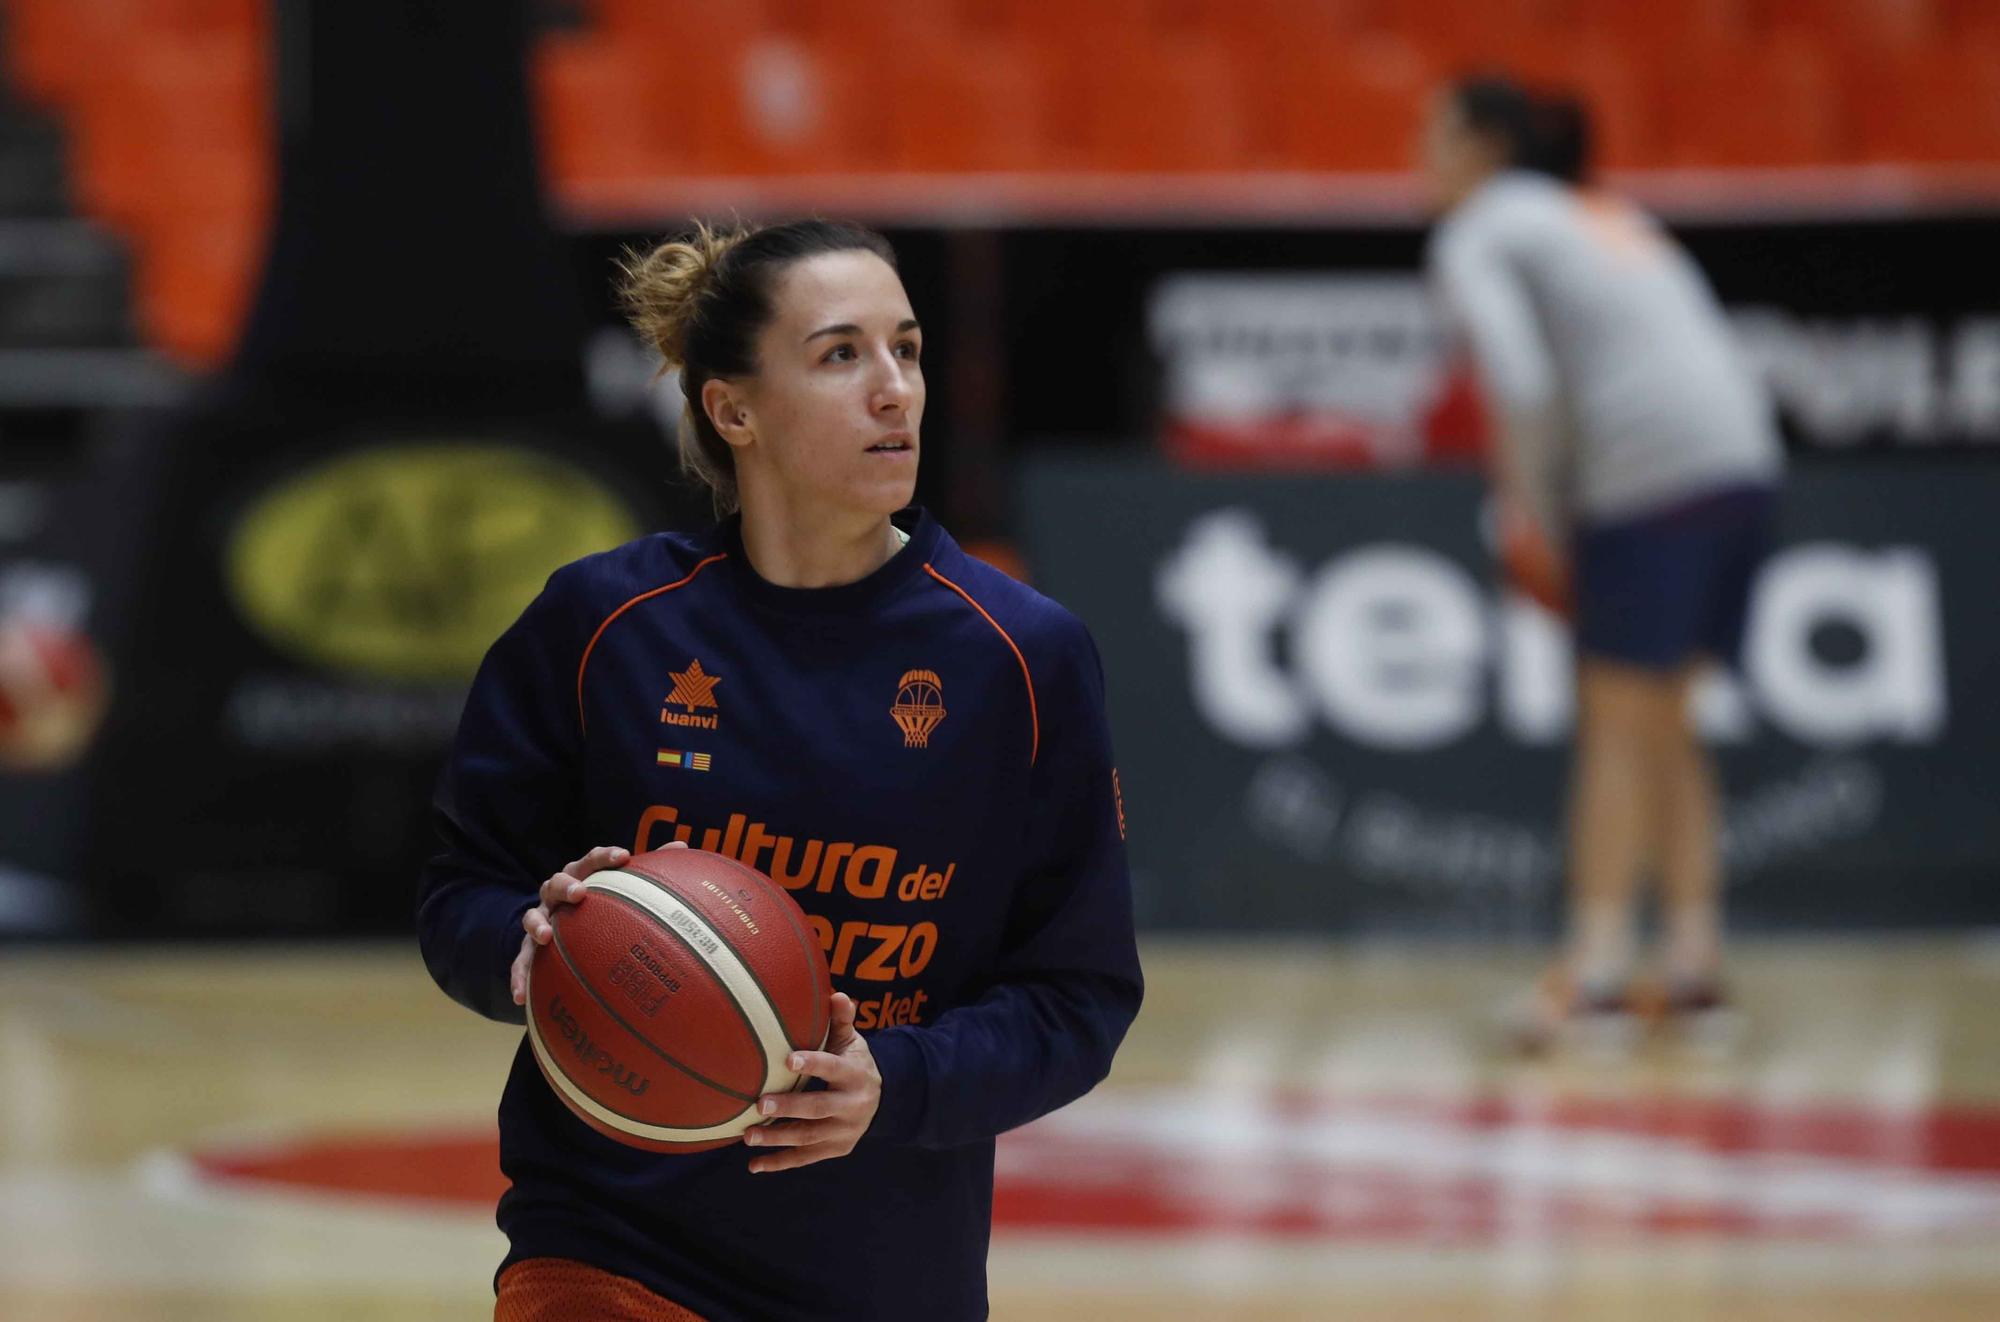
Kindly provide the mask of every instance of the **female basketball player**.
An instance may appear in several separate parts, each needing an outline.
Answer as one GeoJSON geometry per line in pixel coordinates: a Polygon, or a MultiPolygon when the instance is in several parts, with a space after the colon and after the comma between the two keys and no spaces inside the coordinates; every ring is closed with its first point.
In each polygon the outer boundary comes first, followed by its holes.
{"type": "Polygon", "coordinates": [[[485,1016],[519,1024],[527,958],[589,873],[676,840],[731,854],[790,888],[826,946],[837,991],[827,1049],[796,1058],[823,1089],[766,1098],[749,1147],[667,1157],[620,1146],[571,1117],[521,1047],[500,1107],[503,1168],[512,1182],[497,1216],[512,1245],[498,1280],[497,1318],[981,1319],[996,1135],[1076,1098],[1104,1077],[1142,991],[1098,658],[1084,627],[1059,606],[965,555],[928,514],[911,509],[925,400],[921,332],[884,239],[855,227],[810,221],[670,242],[627,265],[624,292],[637,328],[682,375],[682,463],[710,487],[727,518],[699,536],[657,534],[563,568],[485,658],[436,799],[442,845],[423,878],[418,921],[426,962],[444,990],[485,1016]]]}
{"type": "Polygon", "coordinates": [[[1579,109],[1537,101],[1504,79],[1472,79],[1452,86],[1435,98],[1424,141],[1428,177],[1445,214],[1428,258],[1448,316],[1475,358],[1497,424],[1494,470],[1509,557],[1516,566],[1545,565],[1532,595],[1573,604],[1577,659],[1578,731],[1569,818],[1570,921],[1567,960],[1535,993],[1517,1025],[1529,1046],[1543,1046],[1570,1025],[1630,1032],[1640,874],[1658,868],[1668,1009],[1692,1016],[1721,1006],[1716,785],[1714,770],[1687,717],[1689,689],[1705,663],[1737,659],[1752,579],[1766,544],[1781,457],[1767,402],[1734,353],[1721,312],[1698,269],[1650,220],[1630,205],[1576,185],[1587,146],[1579,109]]]}

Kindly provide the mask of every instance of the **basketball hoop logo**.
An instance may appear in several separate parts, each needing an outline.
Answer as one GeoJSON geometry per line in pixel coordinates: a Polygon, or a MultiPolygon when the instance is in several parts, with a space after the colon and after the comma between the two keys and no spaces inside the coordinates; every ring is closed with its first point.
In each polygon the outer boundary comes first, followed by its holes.
{"type": "Polygon", "coordinates": [[[941,682],[937,674],[929,670],[917,669],[903,673],[891,713],[904,735],[904,747],[927,747],[929,735],[947,715],[941,696],[941,682]]]}

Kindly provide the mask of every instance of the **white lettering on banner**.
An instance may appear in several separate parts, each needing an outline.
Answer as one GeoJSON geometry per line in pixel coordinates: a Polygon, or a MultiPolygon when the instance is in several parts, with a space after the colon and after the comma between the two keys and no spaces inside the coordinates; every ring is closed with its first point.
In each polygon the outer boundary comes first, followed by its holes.
{"type": "MultiPolygon", "coordinates": [[[[1350,806],[1346,789],[1312,761],[1284,753],[1269,759],[1250,776],[1243,799],[1244,819],[1252,835],[1312,864],[1341,860],[1362,878],[1436,899],[1498,893],[1519,900],[1547,893],[1561,880],[1560,836],[1548,825],[1418,801],[1380,790],[1364,793],[1350,806]]],[[[1880,826],[1886,792],[1883,773],[1863,756],[1834,754],[1816,758],[1791,774],[1739,791],[1725,801],[1721,845],[1724,862],[1736,882],[1748,872],[1867,836],[1880,826]]]]}
{"type": "Polygon", "coordinates": [[[1796,775],[1762,785],[1725,806],[1721,846],[1725,867],[1734,873],[1827,848],[1841,841],[1865,837],[1879,825],[1886,793],[1883,774],[1871,763],[1855,756],[1837,755],[1805,766],[1796,775]]]}
{"type": "Polygon", "coordinates": [[[1163,413],[1173,421],[1213,426],[1235,436],[1249,449],[1280,420],[1320,419],[1330,433],[1352,431],[1367,437],[1367,449],[1380,464],[1409,463],[1420,454],[1422,413],[1436,393],[1443,358],[1444,331],[1422,279],[1413,274],[1333,275],[1298,270],[1293,272],[1185,272],[1166,276],[1152,289],[1147,307],[1148,337],[1162,364],[1163,413]]]}
{"type": "Polygon", "coordinates": [[[1698,679],[1690,698],[1691,709],[1696,726],[1708,740],[1719,742],[1744,742],[1754,734],[1755,721],[1745,689],[1731,673],[1712,668],[1698,679]]]}
{"type": "MultiPolygon", "coordinates": [[[[1204,722],[1232,743],[1259,750],[1298,746],[1311,735],[1315,711],[1334,732],[1361,745],[1403,752],[1439,747],[1471,734],[1488,715],[1486,666],[1494,667],[1492,710],[1505,733],[1524,744],[1548,744],[1564,739],[1573,720],[1571,663],[1566,634],[1555,620],[1511,593],[1494,601],[1459,564],[1425,546],[1381,542],[1341,552],[1305,581],[1294,559],[1271,547],[1255,514],[1227,509],[1198,518],[1158,572],[1155,602],[1187,635],[1191,699],[1204,722]],[[1289,634],[1291,669],[1279,664],[1280,644],[1289,634]]],[[[1945,726],[1947,700],[1936,566],[1920,547],[1865,549],[1824,543],[1787,548],[1766,563],[1753,598],[1745,659],[1750,691],[1726,676],[1713,675],[1695,695],[1695,718],[1712,739],[1746,739],[1758,716],[1805,744],[1839,748],[1873,738],[1915,743],[1934,740],[1945,726]],[[1850,630],[1859,647],[1851,657],[1831,658],[1821,651],[1827,629],[1850,630]]]]}
{"type": "Polygon", "coordinates": [[[1985,442],[2000,441],[2000,318],[1967,318],[1950,331],[1920,318],[1801,319],[1782,309],[1761,307],[1740,309],[1731,316],[1736,339],[1809,441],[1829,448],[1852,445],[1880,432],[1904,443],[1924,444],[1950,433],[1985,442]]]}
{"type": "Polygon", "coordinates": [[[1271,633],[1296,590],[1300,575],[1294,561],[1267,549],[1261,525],[1248,512],[1224,511],[1203,517],[1190,527],[1183,547],[1171,557],[1156,578],[1156,599],[1162,611],[1186,627],[1193,655],[1190,669],[1194,703],[1206,721],[1230,740],[1250,747],[1277,747],[1304,739],[1311,727],[1311,708],[1293,689],[1271,652],[1271,633]]]}
{"type": "Polygon", "coordinates": [[[1443,555],[1417,546],[1379,545],[1360,549],[1327,563],[1316,576],[1294,623],[1299,661],[1330,725],[1363,742],[1398,749],[1423,749],[1447,743],[1469,732],[1483,717],[1482,673],[1485,613],[1478,587],[1464,570],[1443,555]]]}
{"type": "Polygon", "coordinates": [[[1535,827],[1491,815],[1440,809],[1382,791],[1362,797],[1348,818],[1342,841],[1343,857],[1365,875],[1398,880],[1407,889],[1437,897],[1447,892],[1471,893],[1501,891],[1524,901],[1547,891],[1559,875],[1560,856],[1551,837],[1535,827]]]}
{"type": "Polygon", "coordinates": [[[1258,836],[1278,841],[1302,857],[1315,858],[1325,854],[1341,819],[1343,792],[1316,763],[1295,754],[1281,754],[1266,761],[1251,777],[1244,795],[1245,816],[1258,836]]]}
{"type": "Polygon", "coordinates": [[[1970,436],[2000,440],[2000,319],[1973,319],[1962,324],[1954,334],[1949,412],[1952,426],[1970,436]]]}
{"type": "Polygon", "coordinates": [[[1807,742],[1838,746],[1877,736],[1915,743],[1935,738],[1943,726],[1946,703],[1935,569],[1925,552],[1908,548],[1869,552],[1839,545],[1815,544],[1785,551],[1778,572],[1767,572],[1760,583],[1746,665],[1763,705],[1777,724],[1807,742]],[[1809,645],[1813,630],[1830,623],[1849,624],[1864,641],[1860,656],[1846,665],[1830,665],[1809,645]]]}
{"type": "MultiPolygon", "coordinates": [[[[1316,419],[1326,435],[1361,435],[1379,464],[1409,462],[1421,451],[1423,411],[1436,398],[1445,368],[1445,332],[1422,279],[1410,274],[1371,274],[1182,272],[1161,279],[1147,301],[1148,338],[1162,364],[1163,411],[1170,420],[1206,426],[1252,450],[1275,428],[1316,419]]],[[[1809,444],[1841,449],[1877,437],[1917,447],[1948,438],[2000,444],[2000,318],[1973,315],[1953,322],[1919,316],[1805,317],[1783,307],[1753,305],[1730,309],[1735,341],[1809,444]]]]}

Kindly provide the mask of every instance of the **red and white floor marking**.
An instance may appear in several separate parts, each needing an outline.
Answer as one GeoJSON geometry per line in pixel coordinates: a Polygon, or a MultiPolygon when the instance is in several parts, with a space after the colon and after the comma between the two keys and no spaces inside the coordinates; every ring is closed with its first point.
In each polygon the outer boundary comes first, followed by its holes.
{"type": "MultiPolygon", "coordinates": [[[[1174,1088],[1100,1093],[1001,1141],[994,1215],[998,1232],[1089,1232],[1164,1240],[1220,1236],[1296,1244],[1419,1244],[1473,1247],[1536,1239],[1610,1238],[1629,1243],[1697,1237],[1825,1242],[1954,1241],[2000,1233],[2000,1108],[1884,1108],[1853,1104],[1762,1104],[1750,1099],[1486,1099],[1467,1102],[1408,1097],[1242,1096],[1174,1088]]],[[[311,1135],[209,1147],[191,1154],[191,1172],[203,1187],[368,1198],[487,1211],[503,1189],[490,1133],[437,1131],[405,1134],[311,1135]]]]}

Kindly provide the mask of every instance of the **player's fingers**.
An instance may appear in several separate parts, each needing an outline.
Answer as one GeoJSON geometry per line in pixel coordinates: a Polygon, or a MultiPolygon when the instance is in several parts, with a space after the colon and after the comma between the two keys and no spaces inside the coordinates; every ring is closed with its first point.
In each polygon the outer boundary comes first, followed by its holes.
{"type": "MultiPolygon", "coordinates": [[[[544,907],[552,909],[566,903],[573,903],[582,899],[587,889],[587,882],[581,877],[566,871],[555,875],[544,881],[539,897],[544,907]]],[[[579,864],[570,864],[574,869],[579,864]]]]}
{"type": "Polygon", "coordinates": [[[830,999],[831,1015],[823,1049],[836,1054],[844,1052],[857,1037],[854,1027],[856,1004],[844,993],[834,992],[830,999]]]}
{"type": "Polygon", "coordinates": [[[585,890],[585,882],[565,872],[556,874],[545,881],[540,889],[538,897],[542,907],[551,910],[558,906],[581,898],[585,890]]]}
{"type": "Polygon", "coordinates": [[[749,1164],[751,1173],[768,1173],[798,1168],[821,1161],[845,1156],[853,1148],[844,1141],[772,1152],[758,1157],[749,1164]]]}
{"type": "Polygon", "coordinates": [[[686,849],[690,847],[687,841],[676,840],[660,847],[664,849],[686,849]]]}
{"type": "Polygon", "coordinates": [[[813,1120],[829,1118],[841,1110],[840,1094],[828,1091],[770,1094],[763,1097],[759,1105],[760,1113],[769,1117],[813,1120]]]}
{"type": "Polygon", "coordinates": [[[527,973],[534,946],[533,937],[524,937],[523,944],[510,969],[510,989],[514,1004],[525,1004],[527,990],[527,973]]]}
{"type": "Polygon", "coordinates": [[[568,876],[580,880],[603,868],[620,866],[630,858],[630,852],[622,847],[612,846],[598,846],[581,858],[571,863],[563,870],[568,876]]]}
{"type": "Polygon", "coordinates": [[[847,1058],[822,1051],[818,1052],[797,1052],[789,1059],[795,1073],[824,1080],[833,1090],[848,1090],[860,1088],[868,1077],[859,1064],[847,1058]]]}
{"type": "Polygon", "coordinates": [[[782,1124],[760,1125],[745,1131],[744,1140],[748,1146],[780,1148],[784,1147],[797,1148],[838,1141],[843,1138],[851,1137],[852,1125],[843,1121],[827,1120],[806,1120],[782,1124]]]}
{"type": "Polygon", "coordinates": [[[522,925],[529,938],[538,944],[546,944],[553,934],[549,912],[546,906],[539,905],[524,912],[522,919],[522,925]]]}

